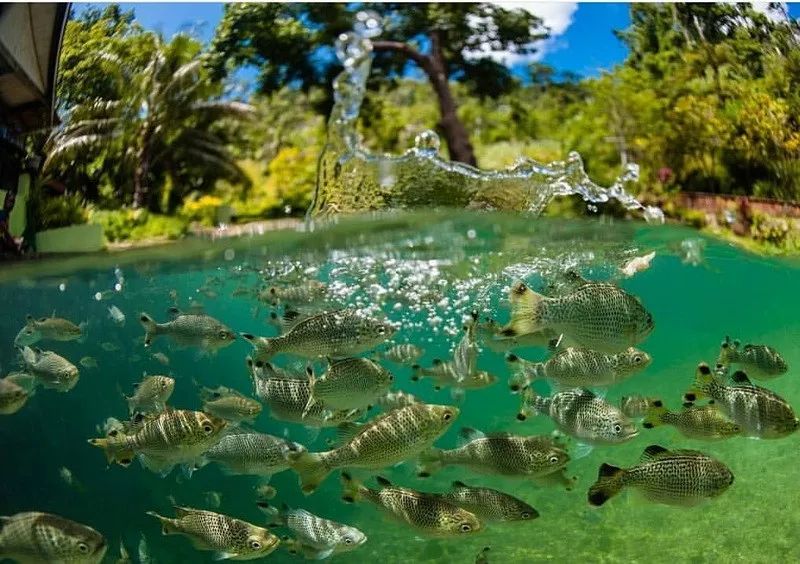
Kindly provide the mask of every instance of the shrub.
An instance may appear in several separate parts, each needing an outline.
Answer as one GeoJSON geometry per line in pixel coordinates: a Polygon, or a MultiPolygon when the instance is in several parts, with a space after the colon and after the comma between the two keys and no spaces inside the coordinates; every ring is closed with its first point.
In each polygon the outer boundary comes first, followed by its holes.
{"type": "Polygon", "coordinates": [[[191,197],[186,199],[179,213],[179,215],[189,221],[196,221],[207,226],[212,226],[216,223],[217,211],[219,207],[223,205],[223,201],[219,196],[206,195],[199,197],[191,197]]]}
{"type": "Polygon", "coordinates": [[[185,235],[188,228],[187,221],[181,217],[164,216],[150,213],[143,209],[122,208],[118,210],[95,210],[91,213],[90,222],[102,225],[105,237],[110,241],[137,240],[165,237],[171,240],[185,235]]]}
{"type": "Polygon", "coordinates": [[[53,197],[43,196],[37,204],[37,227],[40,229],[51,229],[80,224],[85,224],[88,220],[88,212],[82,195],[78,194],[65,194],[67,195],[53,197]]]}

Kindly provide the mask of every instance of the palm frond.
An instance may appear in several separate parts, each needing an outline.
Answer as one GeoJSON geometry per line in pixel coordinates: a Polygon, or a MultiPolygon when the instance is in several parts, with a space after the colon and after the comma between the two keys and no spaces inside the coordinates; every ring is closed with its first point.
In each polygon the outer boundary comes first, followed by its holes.
{"type": "Polygon", "coordinates": [[[89,134],[64,139],[56,138],[53,146],[48,152],[43,168],[46,172],[52,166],[67,159],[77,151],[83,149],[90,150],[109,140],[111,135],[89,134]]]}
{"type": "Polygon", "coordinates": [[[203,101],[192,104],[192,110],[199,113],[204,117],[211,119],[225,117],[230,117],[242,119],[249,119],[255,116],[257,112],[255,107],[246,103],[235,101],[227,101],[217,100],[215,101],[203,101]]]}

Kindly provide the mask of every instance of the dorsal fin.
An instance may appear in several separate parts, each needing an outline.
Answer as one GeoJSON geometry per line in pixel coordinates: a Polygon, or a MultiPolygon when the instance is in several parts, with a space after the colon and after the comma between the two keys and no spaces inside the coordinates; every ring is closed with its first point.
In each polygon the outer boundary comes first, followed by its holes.
{"type": "Polygon", "coordinates": [[[744,386],[753,386],[753,385],[748,377],[745,372],[740,370],[734,373],[731,377],[734,383],[740,384],[744,386]]]}
{"type": "Polygon", "coordinates": [[[174,508],[177,519],[196,512],[197,510],[190,508],[176,505],[174,508]]]}
{"type": "Polygon", "coordinates": [[[659,445],[648,445],[643,452],[640,458],[641,462],[652,461],[662,457],[671,452],[669,450],[659,445]]]}
{"type": "Polygon", "coordinates": [[[381,487],[392,487],[392,483],[386,478],[382,476],[376,476],[376,480],[381,487]]]}
{"type": "Polygon", "coordinates": [[[474,440],[481,439],[486,437],[485,433],[476,429],[469,427],[462,427],[459,432],[459,443],[464,444],[474,440]]]}
{"type": "Polygon", "coordinates": [[[451,487],[458,488],[465,488],[469,487],[463,482],[459,480],[456,480],[451,483],[451,487]]]}

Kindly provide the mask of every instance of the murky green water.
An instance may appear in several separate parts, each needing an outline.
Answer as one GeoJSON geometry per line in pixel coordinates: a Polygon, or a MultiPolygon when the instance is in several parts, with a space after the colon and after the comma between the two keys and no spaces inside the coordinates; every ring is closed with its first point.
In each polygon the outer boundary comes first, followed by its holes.
{"type": "MultiPolygon", "coordinates": [[[[17,414],[0,417],[0,515],[32,510],[53,512],[97,528],[111,543],[106,560],[113,563],[122,538],[132,553],[144,533],[153,559],[158,562],[211,562],[210,553],[198,552],[182,537],[162,537],[157,522],[144,513],[150,509],[171,516],[171,499],[181,505],[208,507],[206,491],[221,494],[220,511],[261,525],[265,519],[254,504],[256,477],[224,475],[216,465],[205,466],[188,481],[177,470],[164,479],[134,463],[130,468],[108,467],[101,452],[86,443],[107,416],[125,417],[128,410],[119,390],[129,391],[143,373],[170,373],[178,380],[171,404],[181,408],[200,408],[194,380],[206,386],[227,385],[249,394],[252,388],[244,361],[251,348],[241,339],[215,356],[198,359],[195,349],[177,349],[161,338],[145,350],[137,314],[143,310],[163,321],[174,289],[182,309],[196,302],[237,331],[271,336],[277,330],[266,322],[267,307],[254,316],[255,297],[231,296],[236,288],[252,288],[282,280],[269,276],[293,267],[329,284],[342,303],[377,307],[401,326],[394,341],[417,343],[427,351],[421,363],[450,356],[463,315],[473,309],[506,320],[505,288],[519,276],[538,289],[566,268],[578,268],[588,279],[608,280],[626,259],[656,250],[651,269],[619,283],[641,299],[654,316],[656,327],[642,346],[654,359],[644,372],[607,392],[611,402],[631,393],[661,396],[674,408],[691,381],[698,360],[714,361],[724,335],[774,346],[788,359],[790,373],[765,385],[800,407],[800,389],[795,380],[799,359],[800,309],[796,294],[800,273],[799,264],[759,258],[708,240],[699,266],[684,262],[681,240],[698,236],[689,230],[632,223],[570,222],[528,219],[518,216],[453,212],[445,214],[387,215],[375,219],[345,220],[310,234],[278,233],[259,238],[221,241],[99,259],[4,266],[0,276],[2,374],[17,367],[17,355],[12,344],[28,313],[38,317],[52,314],[89,323],[87,342],[40,343],[77,363],[84,356],[96,357],[98,369],[82,368],[79,384],[67,394],[41,389],[17,414]],[[118,327],[107,315],[110,304],[127,314],[126,326],[118,327]],[[67,485],[59,475],[59,468],[68,467],[79,485],[67,485]],[[151,357],[151,352],[165,352],[171,363],[166,368],[151,357]],[[122,274],[122,291],[112,290],[122,274]]],[[[770,562],[800,559],[796,533],[800,520],[796,483],[798,436],[764,442],[742,438],[713,443],[692,442],[666,427],[647,431],[625,445],[600,447],[568,467],[580,480],[572,493],[519,480],[495,479],[452,467],[425,481],[415,477],[412,464],[403,465],[381,472],[400,485],[441,492],[455,479],[505,490],[531,503],[542,515],[535,521],[487,526],[484,533],[449,539],[424,539],[406,526],[383,517],[372,506],[342,504],[338,479],[332,475],[314,495],[304,497],[291,470],[273,477],[280,502],[360,527],[370,538],[358,551],[334,557],[340,562],[472,562],[480,547],[491,546],[490,562],[576,561],[631,562],[770,562]],[[728,492],[710,503],[689,509],[651,505],[626,492],[597,509],[588,507],[585,494],[603,461],[622,466],[634,465],[644,447],[655,442],[667,447],[698,448],[728,463],[737,478],[728,492]]],[[[478,366],[502,376],[494,387],[467,393],[458,422],[436,445],[454,447],[460,425],[488,431],[550,433],[553,423],[542,416],[517,423],[518,398],[509,393],[505,381],[509,374],[501,353],[483,348],[478,366]]],[[[273,420],[266,408],[253,425],[257,430],[289,437],[320,451],[332,431],[324,431],[313,443],[306,428],[273,420]]],[[[435,392],[429,381],[410,382],[410,368],[393,366],[397,387],[433,403],[452,402],[447,391],[435,392]]],[[[545,359],[544,349],[519,349],[521,357],[545,359]]],[[[279,548],[268,559],[284,563],[297,559],[279,548]]],[[[292,364],[294,359],[282,356],[276,364],[292,364]]]]}

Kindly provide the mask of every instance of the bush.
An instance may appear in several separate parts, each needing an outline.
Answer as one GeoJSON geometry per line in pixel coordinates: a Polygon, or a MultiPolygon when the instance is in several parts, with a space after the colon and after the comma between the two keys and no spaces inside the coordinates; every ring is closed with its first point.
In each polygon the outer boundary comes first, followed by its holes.
{"type": "Polygon", "coordinates": [[[118,210],[95,210],[91,213],[90,222],[102,226],[107,241],[139,240],[157,238],[176,239],[186,234],[188,227],[187,221],[183,218],[164,216],[150,213],[143,209],[136,209],[123,208],[118,210]]]}
{"type": "Polygon", "coordinates": [[[187,198],[180,211],[179,215],[189,221],[195,221],[207,226],[213,226],[216,222],[218,208],[223,205],[223,201],[220,197],[209,195],[204,195],[200,197],[193,197],[187,198]]]}
{"type": "Polygon", "coordinates": [[[88,220],[88,212],[82,195],[78,194],[69,194],[61,196],[42,196],[38,203],[37,214],[37,227],[40,229],[51,229],[65,227],[72,225],[85,224],[88,220]]]}

